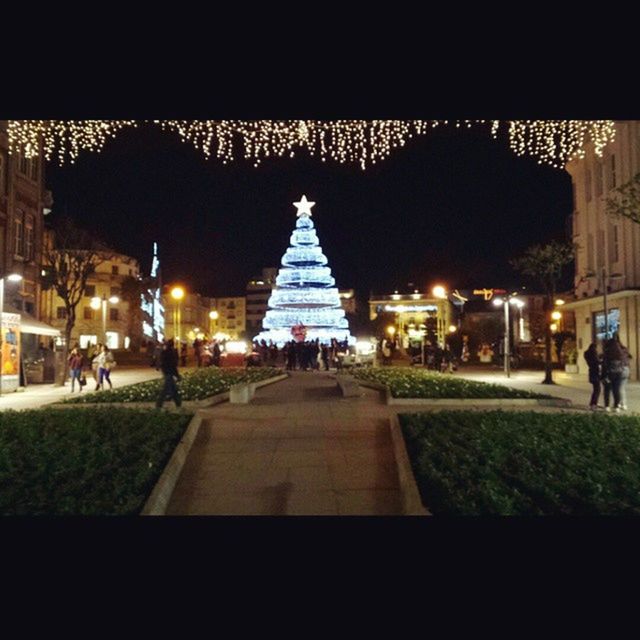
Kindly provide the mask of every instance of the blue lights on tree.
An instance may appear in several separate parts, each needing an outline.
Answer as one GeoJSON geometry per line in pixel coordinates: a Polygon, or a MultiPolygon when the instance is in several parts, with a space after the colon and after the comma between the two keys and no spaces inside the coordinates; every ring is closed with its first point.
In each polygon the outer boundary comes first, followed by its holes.
{"type": "Polygon", "coordinates": [[[329,343],[333,337],[340,341],[353,341],[335,283],[321,248],[311,216],[311,207],[316,203],[307,201],[304,195],[301,200],[293,205],[298,209],[296,227],[291,236],[290,245],[282,259],[282,266],[276,279],[276,285],[268,301],[269,308],[263,321],[264,330],[255,339],[270,341],[280,345],[293,339],[292,330],[294,326],[303,325],[306,329],[306,340],[318,340],[322,343],[329,343]]]}

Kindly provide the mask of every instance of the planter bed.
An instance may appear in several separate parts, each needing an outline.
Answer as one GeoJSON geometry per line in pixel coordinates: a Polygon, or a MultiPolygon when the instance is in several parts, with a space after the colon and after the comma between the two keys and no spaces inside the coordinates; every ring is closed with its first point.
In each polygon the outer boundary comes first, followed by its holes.
{"type": "Polygon", "coordinates": [[[640,515],[640,417],[587,414],[544,414],[532,412],[501,412],[442,411],[437,413],[400,414],[400,422],[413,472],[424,505],[435,515],[640,515]]]}
{"type": "MultiPolygon", "coordinates": [[[[200,408],[228,399],[228,391],[232,385],[242,382],[256,382],[258,386],[286,378],[287,374],[276,368],[228,368],[222,369],[210,367],[184,374],[178,386],[184,406],[188,408],[189,403],[193,402],[192,408],[200,408]]],[[[104,391],[85,393],[63,400],[62,405],[116,403],[121,404],[144,403],[140,406],[154,405],[164,380],[159,376],[157,379],[104,391]]],[[[165,406],[169,403],[173,406],[173,401],[165,401],[165,406]]]]}
{"type": "Polygon", "coordinates": [[[135,515],[140,513],[192,418],[190,413],[174,414],[106,406],[89,408],[70,407],[53,410],[8,411],[0,413],[0,515],[135,515]]]}
{"type": "Polygon", "coordinates": [[[353,374],[360,384],[384,391],[387,405],[406,404],[431,406],[467,404],[481,406],[507,407],[516,406],[571,406],[570,401],[549,396],[511,388],[501,385],[472,381],[443,374],[424,371],[408,370],[404,368],[387,368],[381,369],[360,370],[353,374]]]}

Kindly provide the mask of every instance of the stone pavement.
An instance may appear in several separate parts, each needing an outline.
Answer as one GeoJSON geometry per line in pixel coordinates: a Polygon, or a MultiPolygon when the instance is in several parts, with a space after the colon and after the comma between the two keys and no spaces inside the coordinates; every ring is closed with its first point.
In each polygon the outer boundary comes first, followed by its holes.
{"type": "MultiPolygon", "coordinates": [[[[452,375],[478,381],[494,383],[571,400],[575,409],[581,409],[588,410],[592,387],[587,380],[577,375],[554,370],[553,375],[554,385],[540,384],[544,377],[544,371],[519,370],[511,372],[511,377],[507,378],[502,369],[494,368],[469,367],[460,369],[452,375]]],[[[627,402],[630,412],[640,412],[640,382],[628,382],[627,387],[627,402]]],[[[601,389],[599,406],[604,408],[604,397],[601,389]]],[[[613,400],[611,396],[611,406],[613,406],[613,400]]]]}
{"type": "MultiPolygon", "coordinates": [[[[78,395],[77,384],[75,394],[71,394],[70,380],[62,387],[58,387],[51,384],[31,384],[23,391],[3,394],[0,398],[0,411],[9,409],[18,410],[39,408],[52,403],[59,402],[66,398],[78,395]]],[[[153,368],[148,366],[144,368],[115,368],[111,375],[112,382],[115,388],[160,377],[160,373],[153,368]]],[[[82,394],[95,390],[95,384],[89,372],[87,376],[87,384],[82,394]]]]}
{"type": "Polygon", "coordinates": [[[401,511],[396,465],[388,426],[389,409],[381,402],[379,391],[362,388],[362,397],[342,398],[333,377],[325,372],[294,372],[289,379],[259,389],[250,405],[224,403],[200,412],[206,416],[177,483],[166,515],[398,515],[401,511]]]}

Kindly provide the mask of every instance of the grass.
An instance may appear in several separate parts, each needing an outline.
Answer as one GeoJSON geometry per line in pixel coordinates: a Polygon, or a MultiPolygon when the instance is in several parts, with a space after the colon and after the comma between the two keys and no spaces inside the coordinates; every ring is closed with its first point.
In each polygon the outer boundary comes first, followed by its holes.
{"type": "MultiPolygon", "coordinates": [[[[178,387],[183,401],[200,400],[228,391],[232,385],[241,382],[256,382],[279,375],[283,372],[276,368],[258,367],[246,369],[242,368],[228,368],[206,367],[183,375],[178,387]]],[[[159,378],[110,390],[79,394],[72,398],[64,400],[64,404],[155,402],[164,382],[159,373],[159,378]]]]}
{"type": "Polygon", "coordinates": [[[356,369],[352,374],[359,379],[372,381],[388,386],[394,398],[437,399],[435,398],[463,399],[467,398],[474,399],[484,398],[489,399],[513,399],[517,398],[532,399],[549,399],[551,396],[511,388],[501,385],[473,381],[419,369],[386,367],[382,368],[356,369]]]}
{"type": "Polygon", "coordinates": [[[416,480],[424,503],[434,515],[640,515],[640,418],[590,414],[582,415],[495,411],[489,412],[451,411],[401,415],[400,420],[416,480]]]}
{"type": "Polygon", "coordinates": [[[140,512],[190,420],[192,415],[109,407],[88,409],[59,409],[0,412],[0,515],[134,515],[140,512]]]}

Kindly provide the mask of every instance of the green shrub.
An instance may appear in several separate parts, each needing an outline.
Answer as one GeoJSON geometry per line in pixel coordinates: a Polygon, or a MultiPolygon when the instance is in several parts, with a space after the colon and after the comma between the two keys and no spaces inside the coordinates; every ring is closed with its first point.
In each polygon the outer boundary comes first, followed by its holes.
{"type": "Polygon", "coordinates": [[[131,515],[139,513],[191,419],[191,415],[109,407],[0,412],[0,515],[131,515]]]}
{"type": "Polygon", "coordinates": [[[433,398],[512,399],[516,398],[535,399],[547,399],[551,396],[511,388],[500,385],[473,381],[444,374],[417,369],[387,367],[389,368],[355,369],[353,375],[360,379],[373,381],[388,386],[394,398],[433,398]]]}
{"type": "Polygon", "coordinates": [[[415,476],[424,504],[437,515],[640,515],[640,418],[589,414],[556,414],[529,412],[477,412],[451,411],[401,415],[400,420],[415,476]]]}
{"type": "MultiPolygon", "coordinates": [[[[248,368],[227,368],[207,367],[182,375],[182,379],[177,385],[183,401],[200,400],[228,391],[233,384],[244,382],[256,382],[276,376],[282,373],[279,369],[262,367],[248,368]]],[[[66,404],[93,403],[114,403],[155,402],[161,390],[163,383],[163,379],[160,375],[157,379],[147,381],[110,390],[79,394],[74,397],[63,401],[66,404]]]]}

